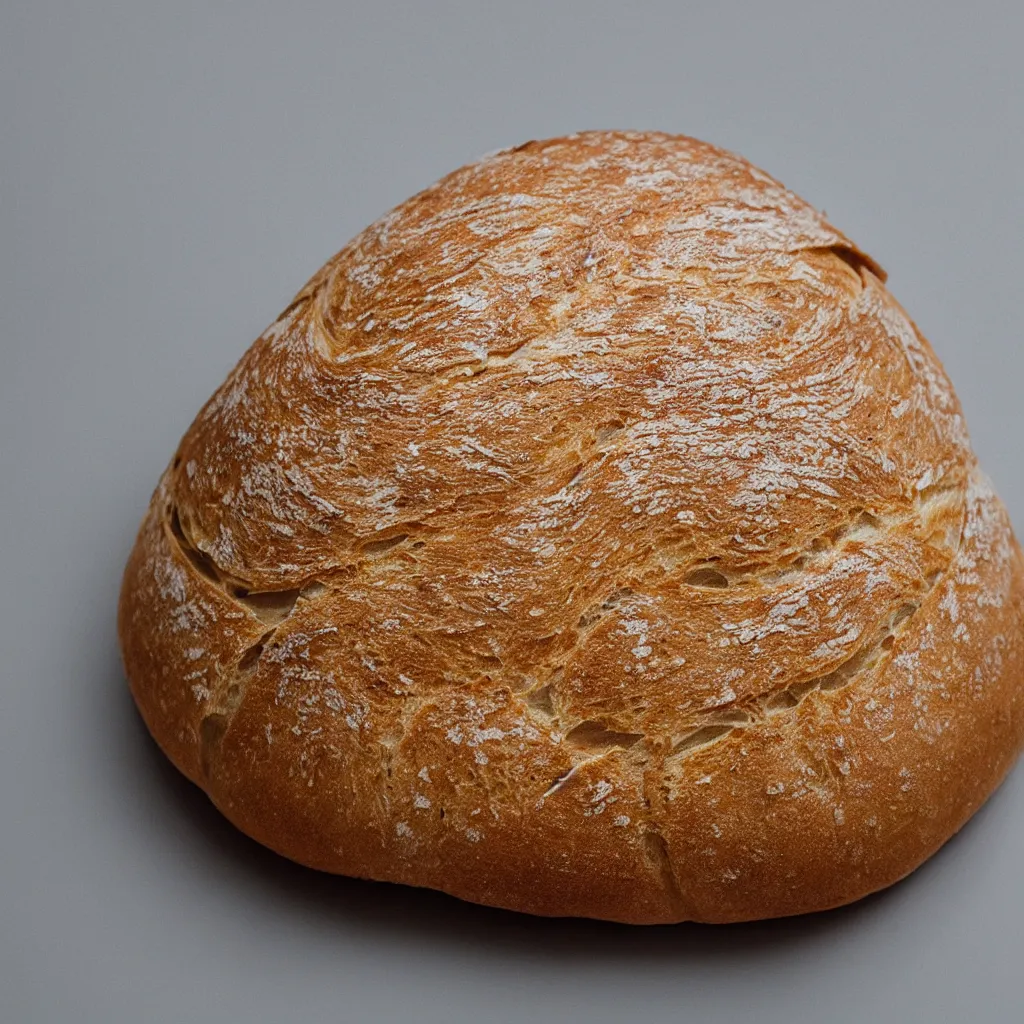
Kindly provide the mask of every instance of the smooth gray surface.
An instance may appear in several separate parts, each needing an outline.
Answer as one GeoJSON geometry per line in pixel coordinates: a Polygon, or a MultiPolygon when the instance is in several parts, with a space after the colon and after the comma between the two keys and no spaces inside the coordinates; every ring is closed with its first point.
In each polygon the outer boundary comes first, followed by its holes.
{"type": "Polygon", "coordinates": [[[1009,1022],[1024,1019],[1019,983],[1024,897],[1024,772],[1019,769],[969,827],[905,884],[843,912],[753,927],[634,930],[579,922],[541,922],[459,904],[440,896],[317,876],[279,860],[233,832],[157,755],[133,712],[119,667],[113,621],[120,571],[152,486],[189,420],[240,354],[322,261],[378,214],[465,160],[502,145],[585,127],[652,127],[695,134],[744,153],[821,207],[889,269],[891,285],[942,355],[962,398],[978,451],[1019,523],[1024,523],[1021,389],[1023,4],[698,4],[298,4],[26,4],[0,3],[0,567],[0,1006],[0,1022],[423,1022],[574,1020],[1009,1022]]]}

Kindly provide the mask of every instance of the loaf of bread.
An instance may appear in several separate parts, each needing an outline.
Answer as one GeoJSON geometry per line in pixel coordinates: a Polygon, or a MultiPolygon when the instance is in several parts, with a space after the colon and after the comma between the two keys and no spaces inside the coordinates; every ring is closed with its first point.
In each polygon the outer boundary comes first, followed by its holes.
{"type": "Polygon", "coordinates": [[[964,824],[1004,777],[1022,745],[1022,558],[1005,511],[975,462],[957,399],[933,351],[886,288],[884,270],[807,204],[745,160],[690,138],[651,133],[592,132],[504,150],[453,173],[373,224],[326,264],[251,348],[195,420],[159,483],[126,570],[118,619],[130,689],[156,742],[240,829],[286,857],[329,872],[436,888],[468,900],[543,915],[576,915],[627,922],[734,921],[826,909],[858,898],[904,877],[964,824]]]}

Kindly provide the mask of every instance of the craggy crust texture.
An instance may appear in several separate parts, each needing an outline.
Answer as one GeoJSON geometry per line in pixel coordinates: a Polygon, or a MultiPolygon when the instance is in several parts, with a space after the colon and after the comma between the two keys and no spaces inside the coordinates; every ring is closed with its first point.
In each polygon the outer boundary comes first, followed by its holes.
{"type": "Polygon", "coordinates": [[[1004,776],[1022,744],[1022,557],[1003,508],[975,464],[955,394],[930,347],[886,289],[882,269],[803,201],[740,158],[684,136],[598,132],[518,146],[456,171],[372,225],[327,263],[252,347],[195,420],[157,488],[127,568],[118,619],[125,665],[140,712],[166,754],[240,829],[288,857],[327,871],[438,888],[469,900],[540,914],[589,916],[628,922],[731,921],[812,911],[848,902],[895,881],[921,863],[969,818],[1004,776]]]}

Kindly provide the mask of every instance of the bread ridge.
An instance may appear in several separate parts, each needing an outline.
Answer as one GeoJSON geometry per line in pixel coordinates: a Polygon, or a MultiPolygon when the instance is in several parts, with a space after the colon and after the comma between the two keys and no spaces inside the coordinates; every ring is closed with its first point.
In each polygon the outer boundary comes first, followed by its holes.
{"type": "Polygon", "coordinates": [[[125,573],[118,625],[130,688],[157,743],[242,831],[293,859],[327,871],[438,888],[470,900],[538,914],[589,916],[629,922],[732,921],[805,912],[848,902],[902,878],[959,828],[1001,780],[1021,748],[1021,556],[1004,509],[976,465],[955,395],[933,351],[885,287],[883,270],[804,202],[742,159],[686,137],[599,131],[516,147],[454,172],[372,225],[323,267],[249,351],[196,419],[159,484],[125,573]]]}

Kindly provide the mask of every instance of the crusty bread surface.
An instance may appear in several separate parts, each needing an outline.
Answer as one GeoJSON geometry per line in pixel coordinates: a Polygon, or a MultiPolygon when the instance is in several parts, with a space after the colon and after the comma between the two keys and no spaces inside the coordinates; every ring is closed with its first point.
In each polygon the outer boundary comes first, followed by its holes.
{"type": "Polygon", "coordinates": [[[735,921],[839,906],[896,881],[925,860],[972,815],[1005,775],[1022,745],[1022,557],[1004,509],[975,463],[956,396],[932,349],[886,288],[884,271],[806,203],[741,158],[690,138],[651,133],[593,132],[507,149],[454,172],[371,225],[325,265],[254,344],[196,418],[157,487],[126,569],[118,619],[130,690],[149,729],[170,759],[244,832],[291,859],[329,872],[438,888],[468,900],[544,915],[578,915],[626,922],[735,921]]]}

